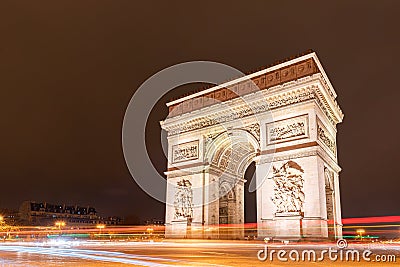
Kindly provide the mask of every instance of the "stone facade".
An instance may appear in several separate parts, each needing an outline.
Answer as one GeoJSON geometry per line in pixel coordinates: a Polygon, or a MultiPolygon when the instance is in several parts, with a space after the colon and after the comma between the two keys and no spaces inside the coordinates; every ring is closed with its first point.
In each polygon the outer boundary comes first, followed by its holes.
{"type": "Polygon", "coordinates": [[[336,138],[336,124],[341,122],[343,118],[342,112],[335,100],[336,94],[315,53],[310,53],[246,76],[174,101],[169,103],[170,113],[167,119],[161,122],[161,126],[168,132],[168,153],[166,227],[166,236],[184,238],[243,238],[243,231],[240,227],[244,222],[244,173],[251,162],[256,162],[257,225],[259,237],[267,237],[280,239],[321,238],[334,238],[341,237],[341,216],[339,182],[340,168],[337,161],[336,138]],[[237,227],[232,231],[218,225],[233,224],[237,227]]]}

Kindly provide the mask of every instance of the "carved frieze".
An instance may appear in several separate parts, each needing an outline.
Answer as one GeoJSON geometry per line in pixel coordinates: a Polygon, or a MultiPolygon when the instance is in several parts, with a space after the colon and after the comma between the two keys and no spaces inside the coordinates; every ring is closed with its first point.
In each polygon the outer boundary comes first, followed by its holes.
{"type": "Polygon", "coordinates": [[[275,122],[269,123],[267,125],[267,145],[283,142],[290,141],[302,138],[305,138],[309,136],[308,125],[308,116],[306,115],[296,117],[287,119],[275,122]]]}
{"type": "Polygon", "coordinates": [[[173,163],[181,162],[186,161],[197,159],[199,158],[199,141],[197,140],[180,144],[176,145],[173,145],[172,150],[172,154],[173,160],[172,158],[173,163]]]}
{"type": "Polygon", "coordinates": [[[332,152],[334,155],[336,152],[336,144],[331,136],[324,127],[319,124],[321,123],[318,123],[317,126],[317,131],[318,139],[324,143],[332,152]]]}
{"type": "Polygon", "coordinates": [[[274,196],[272,197],[272,201],[276,208],[276,215],[287,215],[291,214],[296,215],[300,215],[303,211],[303,205],[305,197],[303,190],[304,179],[303,178],[304,171],[299,164],[293,161],[288,161],[279,168],[273,167],[273,174],[272,179],[274,183],[273,190],[274,188],[274,196]]]}
{"type": "Polygon", "coordinates": [[[181,124],[178,124],[174,127],[168,128],[168,135],[171,136],[181,133],[187,132],[227,122],[257,114],[277,108],[292,104],[301,102],[316,98],[312,88],[308,87],[303,89],[284,96],[274,97],[270,97],[266,100],[255,103],[251,105],[243,105],[231,111],[222,113],[220,112],[211,117],[211,116],[193,119],[181,124]]]}
{"type": "Polygon", "coordinates": [[[178,180],[177,185],[176,192],[174,198],[174,204],[175,212],[174,217],[175,219],[184,218],[192,218],[193,216],[193,193],[192,186],[191,182],[187,179],[183,179],[179,181],[178,180]]]}

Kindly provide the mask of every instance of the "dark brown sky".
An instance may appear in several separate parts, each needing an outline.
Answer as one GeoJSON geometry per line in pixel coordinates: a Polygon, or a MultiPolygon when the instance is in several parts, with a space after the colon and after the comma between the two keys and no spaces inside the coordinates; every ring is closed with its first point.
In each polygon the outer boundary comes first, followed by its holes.
{"type": "MultiPolygon", "coordinates": [[[[16,207],[24,200],[89,204],[94,205],[101,213],[118,215],[139,214],[143,217],[163,217],[164,207],[141,191],[130,177],[124,162],[121,145],[121,127],[125,109],[136,88],[153,74],[170,65],[191,60],[209,60],[227,64],[247,72],[310,49],[316,50],[338,94],[338,100],[345,114],[344,122],[338,126],[338,144],[339,162],[343,169],[341,176],[342,209],[344,217],[381,215],[399,215],[400,192],[399,157],[400,144],[398,111],[400,94],[399,83],[400,42],[399,29],[400,1],[244,1],[240,4],[232,1],[201,1],[197,6],[191,1],[148,1],[144,4],[134,0],[96,1],[30,1],[1,0],[0,5],[0,99],[1,143],[0,170],[1,184],[0,207],[16,207]]],[[[159,121],[166,115],[165,101],[184,92],[184,87],[166,96],[152,114],[149,124],[151,151],[159,151],[159,121]]],[[[153,159],[161,172],[166,164],[164,157],[153,155],[153,159]]]]}

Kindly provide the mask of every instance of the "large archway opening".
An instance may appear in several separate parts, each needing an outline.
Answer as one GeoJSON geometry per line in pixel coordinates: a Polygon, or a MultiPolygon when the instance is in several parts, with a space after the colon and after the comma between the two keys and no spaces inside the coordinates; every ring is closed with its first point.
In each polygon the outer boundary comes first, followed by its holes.
{"type": "Polygon", "coordinates": [[[250,192],[249,187],[252,179],[255,179],[255,162],[252,162],[248,167],[245,172],[244,179],[246,180],[244,188],[244,193],[245,215],[245,223],[255,223],[257,222],[256,205],[256,191],[254,191],[250,192]]]}
{"type": "Polygon", "coordinates": [[[246,239],[255,239],[257,236],[257,211],[256,194],[256,190],[249,190],[251,182],[255,178],[255,174],[256,166],[254,160],[247,168],[244,177],[246,181],[244,185],[244,220],[245,224],[244,231],[244,235],[246,239]]]}
{"type": "Polygon", "coordinates": [[[213,140],[213,146],[208,148],[210,162],[213,178],[217,183],[216,213],[213,215],[219,220],[216,220],[219,225],[219,238],[224,239],[233,239],[242,238],[246,236],[245,221],[256,223],[256,204],[255,193],[250,193],[248,189],[250,182],[245,182],[247,175],[249,181],[254,175],[255,169],[254,158],[259,150],[259,145],[258,141],[252,134],[245,130],[241,129],[234,129],[229,132],[225,132],[213,140]],[[249,202],[246,207],[245,202],[249,202]],[[250,211],[246,211],[248,207],[250,211]]]}

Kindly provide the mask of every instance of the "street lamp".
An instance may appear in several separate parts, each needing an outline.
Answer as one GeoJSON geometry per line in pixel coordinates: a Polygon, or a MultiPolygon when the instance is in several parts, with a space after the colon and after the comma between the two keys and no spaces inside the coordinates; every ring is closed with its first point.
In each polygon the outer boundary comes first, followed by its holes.
{"type": "Polygon", "coordinates": [[[356,230],[356,232],[362,241],[363,235],[365,232],[365,230],[363,229],[360,229],[356,230]]]}
{"type": "Polygon", "coordinates": [[[59,229],[60,231],[62,226],[63,227],[67,224],[63,221],[58,221],[56,222],[55,223],[55,227],[56,225],[59,229]]]}
{"type": "Polygon", "coordinates": [[[0,216],[0,230],[3,231],[7,228],[6,227],[4,220],[4,218],[1,214],[0,216]]]}
{"type": "Polygon", "coordinates": [[[154,229],[152,228],[147,228],[146,230],[149,235],[151,235],[153,233],[154,229]]]}
{"type": "Polygon", "coordinates": [[[105,226],[104,224],[100,224],[95,227],[98,229],[99,229],[99,234],[101,234],[103,228],[104,230],[105,226]]]}

